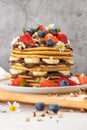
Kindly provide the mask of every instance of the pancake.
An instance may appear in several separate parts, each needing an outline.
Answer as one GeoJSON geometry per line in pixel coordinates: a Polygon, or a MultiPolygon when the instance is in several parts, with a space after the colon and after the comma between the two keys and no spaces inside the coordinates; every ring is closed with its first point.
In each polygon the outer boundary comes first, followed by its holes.
{"type": "Polygon", "coordinates": [[[58,59],[56,58],[61,59],[71,59],[73,56],[72,55],[64,56],[51,55],[50,56],[46,55],[26,55],[20,54],[22,55],[18,54],[15,54],[11,53],[11,56],[19,58],[36,58],[34,57],[41,58],[47,58],[47,59],[51,57],[53,57],[53,59],[58,59]]]}
{"type": "Polygon", "coordinates": [[[14,51],[11,53],[15,54],[19,54],[22,55],[20,54],[27,55],[37,55],[35,56],[40,55],[54,56],[56,55],[57,57],[57,55],[60,56],[66,56],[64,55],[68,56],[66,55],[71,56],[71,53],[69,52],[61,52],[61,53],[58,51],[30,51],[26,52],[18,51],[14,51]]]}
{"type": "MultiPolygon", "coordinates": [[[[33,48],[26,48],[22,50],[21,50],[17,48],[13,49],[13,51],[20,51],[24,52],[35,51],[60,51],[56,48],[50,47],[35,47],[33,48]]],[[[64,52],[71,52],[71,50],[69,49],[65,49],[64,52]]]]}
{"type": "Polygon", "coordinates": [[[70,77],[71,75],[70,69],[74,66],[73,57],[72,52],[73,50],[69,41],[68,38],[58,39],[59,32],[57,31],[54,32],[56,33],[53,33],[49,30],[38,30],[38,28],[32,33],[34,34],[30,34],[30,32],[25,32],[27,33],[23,34],[18,38],[17,38],[13,41],[12,42],[12,48],[10,57],[9,62],[10,62],[10,66],[11,82],[17,78],[18,77],[25,79],[27,88],[28,87],[41,87],[40,85],[40,79],[44,78],[48,79],[52,81],[56,81],[61,77],[70,77]],[[37,80],[38,78],[39,80],[37,80]]]}

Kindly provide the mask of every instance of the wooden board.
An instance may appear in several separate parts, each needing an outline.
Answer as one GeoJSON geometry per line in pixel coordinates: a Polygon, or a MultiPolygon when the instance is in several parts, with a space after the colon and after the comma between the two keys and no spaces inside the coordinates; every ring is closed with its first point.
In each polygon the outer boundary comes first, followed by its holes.
{"type": "Polygon", "coordinates": [[[78,109],[85,108],[83,109],[87,110],[87,96],[86,94],[82,94],[76,97],[72,97],[69,95],[58,95],[60,96],[56,95],[40,95],[36,94],[22,93],[9,91],[2,89],[0,89],[0,101],[6,102],[9,101],[15,101],[23,103],[32,104],[34,104],[38,102],[43,102],[47,105],[51,104],[52,103],[56,103],[60,105],[62,109],[63,108],[74,109],[80,110],[78,109]]]}

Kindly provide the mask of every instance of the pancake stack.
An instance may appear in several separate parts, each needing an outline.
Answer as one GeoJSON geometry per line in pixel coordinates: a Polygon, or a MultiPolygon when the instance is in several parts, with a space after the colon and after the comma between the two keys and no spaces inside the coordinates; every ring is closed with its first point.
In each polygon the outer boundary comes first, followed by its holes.
{"type": "Polygon", "coordinates": [[[57,28],[50,27],[46,28],[44,26],[40,25],[37,28],[33,29],[29,29],[25,31],[26,32],[12,41],[12,49],[10,59],[10,65],[11,83],[15,78],[20,77],[24,78],[26,82],[26,86],[31,87],[40,87],[40,80],[43,78],[49,79],[53,81],[55,81],[59,79],[57,78],[64,77],[70,77],[71,75],[70,68],[74,67],[73,66],[73,57],[71,53],[73,49],[72,48],[70,44],[70,42],[65,34],[63,33],[57,28]]]}

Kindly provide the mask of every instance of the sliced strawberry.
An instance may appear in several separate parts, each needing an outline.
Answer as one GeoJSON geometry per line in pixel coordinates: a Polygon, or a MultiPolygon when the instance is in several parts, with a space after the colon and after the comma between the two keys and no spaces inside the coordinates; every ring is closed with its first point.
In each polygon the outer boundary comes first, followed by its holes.
{"type": "Polygon", "coordinates": [[[19,77],[17,78],[16,78],[12,81],[11,85],[14,86],[25,86],[25,80],[23,78],[19,77]]]}
{"type": "Polygon", "coordinates": [[[77,85],[77,83],[69,79],[68,78],[69,85],[72,86],[77,85]]]}
{"type": "Polygon", "coordinates": [[[62,77],[58,79],[58,85],[60,86],[61,81],[64,80],[68,82],[70,87],[72,84],[72,86],[77,85],[77,83],[73,81],[68,78],[67,78],[62,77]]]}
{"type": "Polygon", "coordinates": [[[87,76],[83,73],[82,72],[79,76],[80,85],[81,84],[87,84],[87,76]]]}
{"type": "Polygon", "coordinates": [[[45,30],[47,32],[46,28],[42,25],[39,25],[38,28],[38,30],[45,30]]]}
{"type": "Polygon", "coordinates": [[[58,33],[57,36],[59,40],[65,43],[67,43],[67,39],[68,40],[66,35],[62,33],[58,33]]]}
{"type": "Polygon", "coordinates": [[[40,86],[43,87],[58,87],[58,84],[56,82],[46,79],[44,79],[40,81],[40,86]]]}
{"type": "Polygon", "coordinates": [[[53,34],[49,33],[44,37],[44,40],[45,42],[50,39],[55,43],[57,43],[59,41],[57,37],[52,35],[53,34]]]}
{"type": "Polygon", "coordinates": [[[29,33],[26,33],[21,36],[20,37],[19,42],[23,42],[23,43],[28,45],[35,44],[35,41],[34,41],[29,33]]]}

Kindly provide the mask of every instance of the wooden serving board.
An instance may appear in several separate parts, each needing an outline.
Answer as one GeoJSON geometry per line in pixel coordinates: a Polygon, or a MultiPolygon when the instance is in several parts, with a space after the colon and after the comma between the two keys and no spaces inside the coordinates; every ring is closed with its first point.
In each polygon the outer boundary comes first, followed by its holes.
{"type": "Polygon", "coordinates": [[[54,103],[55,103],[59,104],[61,108],[75,109],[80,110],[82,108],[86,110],[87,110],[87,95],[85,94],[80,94],[80,95],[76,97],[72,97],[69,95],[58,95],[60,96],[56,95],[48,95],[32,94],[26,93],[14,92],[5,90],[0,88],[0,101],[4,102],[11,101],[13,102],[14,101],[20,102],[21,103],[34,104],[38,102],[43,102],[47,105],[54,103]]]}

